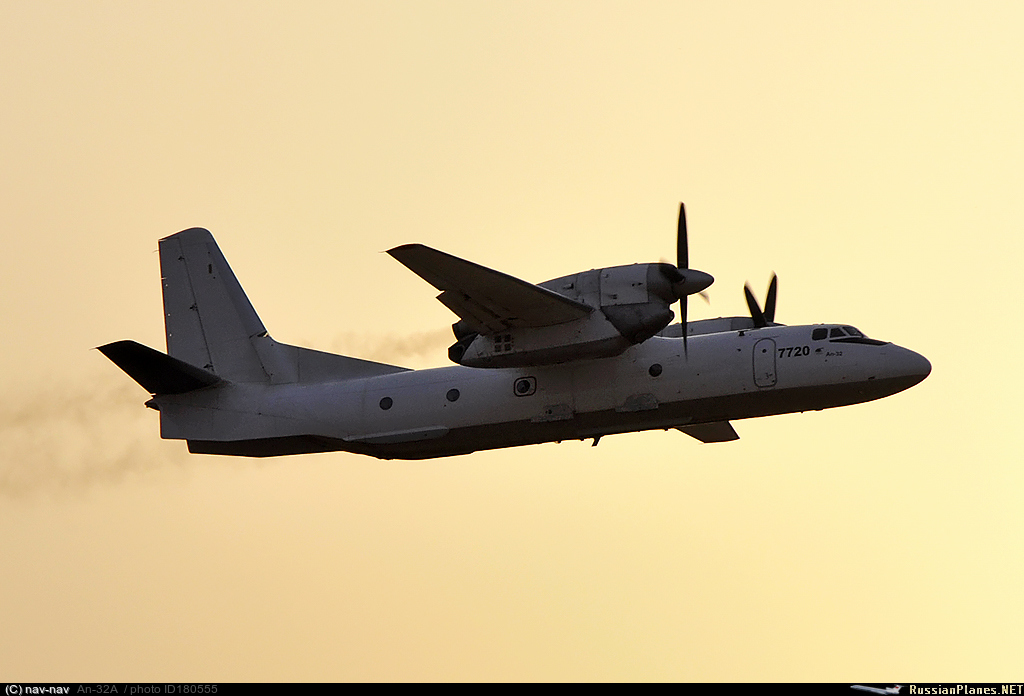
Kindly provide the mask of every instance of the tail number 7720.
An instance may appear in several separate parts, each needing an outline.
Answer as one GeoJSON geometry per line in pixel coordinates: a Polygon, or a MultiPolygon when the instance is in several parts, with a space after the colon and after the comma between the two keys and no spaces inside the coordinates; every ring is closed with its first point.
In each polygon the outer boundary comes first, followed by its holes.
{"type": "Polygon", "coordinates": [[[810,347],[805,345],[806,346],[795,346],[780,348],[778,348],[779,358],[797,357],[808,356],[811,351],[810,347]]]}

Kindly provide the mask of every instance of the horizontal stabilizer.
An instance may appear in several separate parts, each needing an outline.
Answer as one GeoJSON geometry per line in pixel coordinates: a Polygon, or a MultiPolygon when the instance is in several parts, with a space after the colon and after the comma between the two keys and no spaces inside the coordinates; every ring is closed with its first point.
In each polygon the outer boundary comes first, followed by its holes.
{"type": "Polygon", "coordinates": [[[102,346],[97,349],[113,362],[150,393],[155,395],[184,393],[205,387],[221,381],[216,375],[134,341],[124,340],[102,346]]]}
{"type": "Polygon", "coordinates": [[[739,439],[739,436],[728,421],[716,422],[692,425],[678,426],[677,429],[686,434],[704,443],[735,441],[739,439]]]}

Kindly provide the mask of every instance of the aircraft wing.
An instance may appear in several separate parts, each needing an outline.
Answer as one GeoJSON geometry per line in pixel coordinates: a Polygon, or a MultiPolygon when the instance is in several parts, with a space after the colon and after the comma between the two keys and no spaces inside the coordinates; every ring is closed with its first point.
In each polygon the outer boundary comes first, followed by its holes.
{"type": "Polygon", "coordinates": [[[554,292],[511,276],[456,257],[420,244],[407,244],[388,250],[390,255],[442,292],[437,298],[477,332],[487,334],[510,328],[548,326],[572,321],[587,316],[594,308],[554,292]]]}

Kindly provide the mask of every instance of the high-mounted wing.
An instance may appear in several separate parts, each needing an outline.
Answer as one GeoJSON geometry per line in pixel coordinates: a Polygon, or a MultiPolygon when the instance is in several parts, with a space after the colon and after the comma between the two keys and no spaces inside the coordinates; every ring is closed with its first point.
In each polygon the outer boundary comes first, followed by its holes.
{"type": "Polygon", "coordinates": [[[456,257],[420,244],[407,244],[388,250],[390,255],[442,292],[437,298],[468,324],[473,330],[483,334],[498,332],[509,328],[536,327],[560,324],[585,317],[593,311],[592,307],[575,301],[557,293],[508,275],[456,257]]]}

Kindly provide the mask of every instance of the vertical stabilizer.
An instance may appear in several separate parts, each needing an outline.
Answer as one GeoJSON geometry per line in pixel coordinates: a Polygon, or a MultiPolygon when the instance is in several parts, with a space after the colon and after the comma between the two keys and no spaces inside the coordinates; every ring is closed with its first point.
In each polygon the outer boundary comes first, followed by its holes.
{"type": "Polygon", "coordinates": [[[236,382],[266,382],[270,379],[262,364],[252,339],[266,335],[266,330],[209,231],[201,228],[191,228],[165,238],[159,242],[167,352],[170,356],[212,372],[224,379],[236,382]]]}

